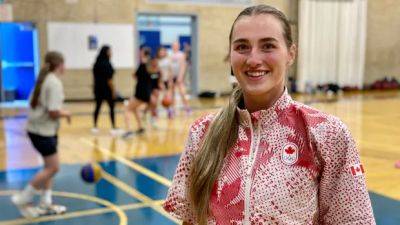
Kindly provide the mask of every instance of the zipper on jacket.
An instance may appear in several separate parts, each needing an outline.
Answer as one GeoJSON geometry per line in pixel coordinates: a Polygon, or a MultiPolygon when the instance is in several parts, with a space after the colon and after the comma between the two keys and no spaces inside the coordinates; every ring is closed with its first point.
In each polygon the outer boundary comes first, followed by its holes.
{"type": "Polygon", "coordinates": [[[250,225],[250,197],[252,182],[252,177],[251,179],[254,163],[256,159],[258,152],[260,140],[260,123],[261,122],[257,121],[257,134],[255,137],[252,123],[250,123],[251,135],[250,153],[249,158],[249,166],[246,172],[245,177],[245,194],[244,205],[245,209],[244,216],[244,221],[243,225],[250,225]]]}

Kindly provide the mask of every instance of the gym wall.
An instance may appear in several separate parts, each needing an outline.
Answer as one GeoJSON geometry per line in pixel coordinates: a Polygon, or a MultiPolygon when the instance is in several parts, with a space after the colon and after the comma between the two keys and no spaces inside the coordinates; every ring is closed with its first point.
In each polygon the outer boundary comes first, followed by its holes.
{"type": "MultiPolygon", "coordinates": [[[[8,0],[4,1],[13,5],[14,21],[32,21],[36,23],[39,31],[39,43],[41,57],[47,50],[47,36],[46,25],[48,21],[67,22],[129,23],[136,24],[136,13],[142,12],[185,13],[197,15],[198,23],[199,55],[199,90],[212,90],[222,92],[229,91],[231,87],[229,81],[229,65],[223,62],[228,49],[228,37],[231,24],[236,16],[244,6],[207,5],[201,4],[160,4],[150,3],[146,0],[79,0],[69,5],[65,0],[8,0]]],[[[397,0],[369,0],[368,5],[367,38],[367,48],[365,70],[365,83],[370,83],[384,76],[394,76],[400,80],[400,42],[397,37],[400,32],[400,5],[397,0]]],[[[90,70],[84,69],[69,69],[63,78],[67,100],[92,99],[92,75],[90,70]]],[[[134,86],[134,82],[131,77],[134,68],[129,69],[117,69],[115,76],[115,85],[122,95],[131,96],[134,86]]],[[[263,3],[272,5],[282,10],[291,18],[298,15],[295,11],[297,7],[292,7],[298,0],[253,0],[254,4],[263,3]]]]}

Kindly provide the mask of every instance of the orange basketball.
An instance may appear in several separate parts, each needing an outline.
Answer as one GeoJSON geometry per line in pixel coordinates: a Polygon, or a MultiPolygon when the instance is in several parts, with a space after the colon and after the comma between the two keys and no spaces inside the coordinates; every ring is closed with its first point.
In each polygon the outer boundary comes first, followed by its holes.
{"type": "Polygon", "coordinates": [[[168,94],[166,94],[163,98],[161,104],[165,107],[167,108],[168,107],[172,105],[172,99],[170,95],[168,94]]]}

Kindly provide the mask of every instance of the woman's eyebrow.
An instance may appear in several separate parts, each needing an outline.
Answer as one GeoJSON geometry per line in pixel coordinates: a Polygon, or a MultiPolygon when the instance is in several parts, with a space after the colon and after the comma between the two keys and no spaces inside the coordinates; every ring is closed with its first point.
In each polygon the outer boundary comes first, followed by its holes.
{"type": "Polygon", "coordinates": [[[248,40],[244,38],[240,38],[235,40],[234,39],[233,43],[247,43],[248,41],[248,40]]]}
{"type": "MultiPolygon", "coordinates": [[[[278,42],[278,40],[272,37],[265,37],[267,38],[263,38],[258,41],[260,42],[278,42]]],[[[244,38],[240,38],[235,40],[234,39],[233,43],[247,43],[248,41],[248,40],[244,38]]]]}
{"type": "Polygon", "coordinates": [[[263,38],[259,41],[262,42],[277,42],[277,39],[276,39],[272,37],[265,37],[267,38],[263,38]]]}

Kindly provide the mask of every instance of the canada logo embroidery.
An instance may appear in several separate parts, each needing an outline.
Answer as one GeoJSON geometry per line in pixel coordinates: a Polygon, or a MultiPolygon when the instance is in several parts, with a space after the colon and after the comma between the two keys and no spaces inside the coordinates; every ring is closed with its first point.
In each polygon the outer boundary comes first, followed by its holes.
{"type": "Polygon", "coordinates": [[[295,144],[291,143],[292,144],[287,144],[283,149],[281,155],[281,159],[283,163],[287,165],[291,165],[295,164],[298,160],[299,151],[297,146],[295,144]]]}
{"type": "Polygon", "coordinates": [[[350,168],[350,173],[354,176],[362,176],[365,172],[363,166],[364,165],[358,164],[354,164],[356,165],[352,165],[350,168]]]}

